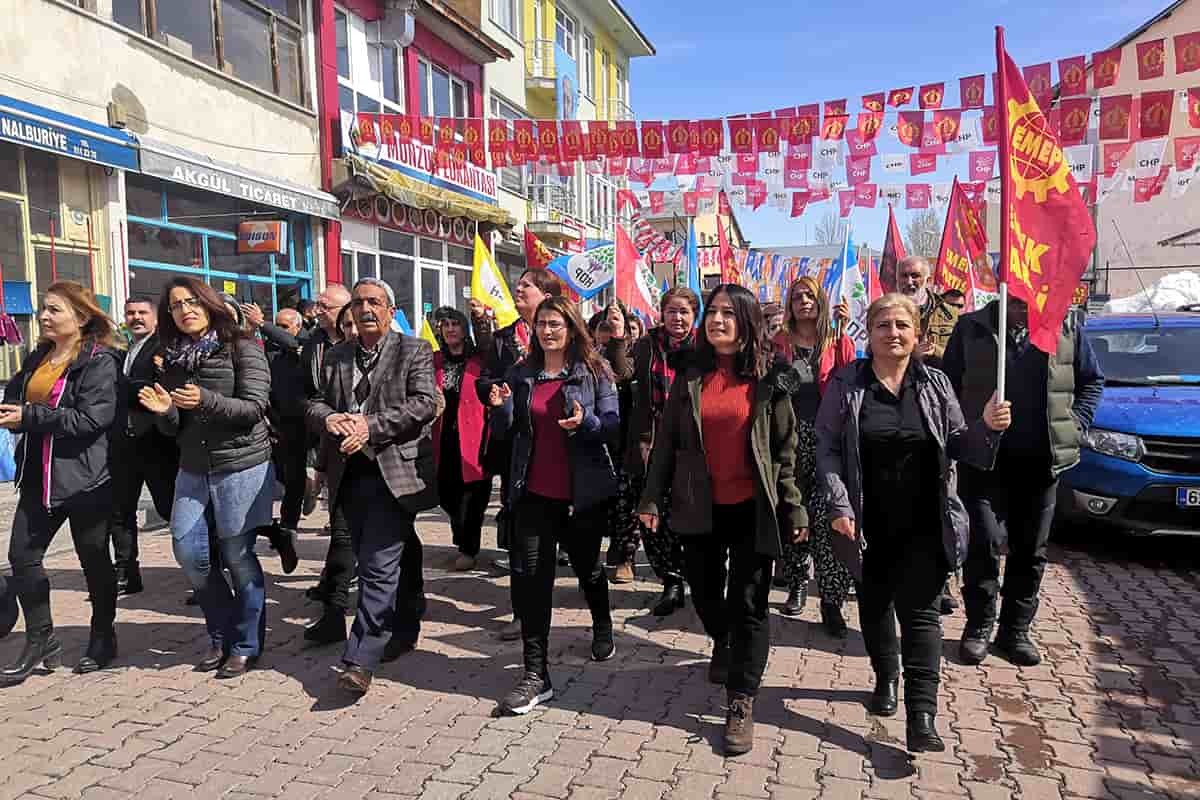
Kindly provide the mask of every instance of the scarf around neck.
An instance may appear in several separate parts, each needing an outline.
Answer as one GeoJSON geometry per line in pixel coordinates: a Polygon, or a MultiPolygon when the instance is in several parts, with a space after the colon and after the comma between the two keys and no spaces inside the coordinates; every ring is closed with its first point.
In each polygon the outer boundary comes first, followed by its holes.
{"type": "Polygon", "coordinates": [[[673,355],[693,348],[694,330],[677,345],[672,347],[670,338],[664,329],[658,328],[651,333],[651,359],[650,364],[651,386],[651,404],[656,413],[661,413],[665,403],[675,376],[676,368],[670,362],[673,355]]]}
{"type": "Polygon", "coordinates": [[[215,330],[211,329],[198,339],[185,338],[166,348],[164,354],[164,361],[167,367],[181,366],[187,373],[194,375],[197,371],[200,363],[219,348],[221,343],[215,330]]]}

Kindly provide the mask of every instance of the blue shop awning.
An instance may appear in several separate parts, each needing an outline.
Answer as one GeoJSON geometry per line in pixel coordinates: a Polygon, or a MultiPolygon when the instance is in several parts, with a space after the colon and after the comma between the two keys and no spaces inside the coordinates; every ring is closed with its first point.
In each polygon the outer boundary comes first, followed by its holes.
{"type": "Polygon", "coordinates": [[[0,139],[43,150],[59,155],[126,170],[136,170],[138,166],[137,143],[133,136],[122,130],[113,128],[0,94],[0,139]]]}

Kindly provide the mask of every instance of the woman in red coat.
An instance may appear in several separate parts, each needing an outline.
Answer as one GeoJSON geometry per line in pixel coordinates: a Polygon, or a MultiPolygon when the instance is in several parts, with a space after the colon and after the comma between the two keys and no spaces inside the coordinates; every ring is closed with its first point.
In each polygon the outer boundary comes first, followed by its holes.
{"type": "Polygon", "coordinates": [[[813,559],[820,589],[822,622],[829,636],[842,639],[848,634],[842,608],[851,584],[851,575],[834,556],[822,494],[816,487],[815,456],[815,420],[821,396],[833,373],[856,359],[855,347],[849,337],[835,329],[832,319],[845,320],[850,315],[844,303],[832,308],[827,294],[816,279],[806,276],[796,280],[789,289],[785,313],[785,324],[773,340],[776,356],[792,365],[801,380],[792,398],[798,433],[796,480],[808,501],[810,523],[808,540],[796,543],[785,540],[782,571],[788,583],[789,595],[782,612],[790,616],[799,616],[807,600],[808,562],[813,559]]]}
{"type": "Polygon", "coordinates": [[[433,326],[440,348],[434,357],[437,384],[445,399],[445,409],[434,425],[433,439],[441,507],[449,517],[455,545],[459,552],[452,569],[463,571],[474,569],[481,545],[481,528],[491,492],[491,477],[483,469],[480,456],[484,427],[484,409],[476,390],[476,383],[483,369],[483,357],[478,354],[470,337],[467,316],[453,307],[441,307],[433,315],[433,326]]]}

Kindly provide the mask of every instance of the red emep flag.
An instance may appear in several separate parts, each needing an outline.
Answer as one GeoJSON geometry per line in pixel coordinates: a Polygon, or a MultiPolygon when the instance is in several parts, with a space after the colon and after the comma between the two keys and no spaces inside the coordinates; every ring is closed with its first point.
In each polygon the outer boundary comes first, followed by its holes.
{"type": "Polygon", "coordinates": [[[968,77],[960,78],[960,101],[963,108],[983,108],[985,98],[985,75],[977,75],[968,77]]]}
{"type": "Polygon", "coordinates": [[[1129,124],[1132,107],[1132,95],[1108,95],[1100,98],[1099,140],[1120,140],[1129,138],[1129,124]]]}
{"type": "Polygon", "coordinates": [[[933,277],[934,284],[941,291],[954,289],[963,293],[968,311],[975,307],[974,289],[976,282],[973,273],[981,273],[993,283],[989,291],[995,290],[995,282],[991,274],[991,265],[987,247],[986,231],[976,207],[967,197],[956,178],[952,186],[939,253],[933,277]]]}
{"type": "Polygon", "coordinates": [[[1139,114],[1139,137],[1144,139],[1168,136],[1173,112],[1174,92],[1169,90],[1142,93],[1139,114]]]}
{"type": "Polygon", "coordinates": [[[924,126],[924,113],[920,111],[900,112],[896,132],[899,142],[910,147],[916,148],[921,146],[924,126]]]}
{"type": "Polygon", "coordinates": [[[662,122],[656,121],[642,121],[641,126],[641,144],[643,157],[649,159],[662,158],[665,154],[665,147],[666,143],[664,135],[662,122]]]}
{"type": "Polygon", "coordinates": [[[1071,174],[1070,165],[1019,70],[1005,51],[1003,28],[997,27],[996,52],[999,75],[997,104],[1001,117],[1000,165],[1001,185],[1001,277],[1007,284],[1010,295],[1027,302],[1030,342],[1047,354],[1056,352],[1061,327],[1096,243],[1096,234],[1091,216],[1071,174]]]}
{"type": "Polygon", "coordinates": [[[918,95],[919,109],[937,109],[941,108],[943,103],[945,94],[944,83],[940,82],[921,86],[918,95]]]}
{"type": "Polygon", "coordinates": [[[1193,87],[1188,89],[1187,102],[1189,127],[1193,128],[1200,128],[1200,87],[1193,87]]]}
{"type": "Polygon", "coordinates": [[[754,129],[754,120],[747,118],[732,118],[728,120],[730,136],[730,145],[732,153],[753,153],[755,144],[754,129]]]}
{"type": "Polygon", "coordinates": [[[1094,52],[1092,60],[1093,84],[1095,89],[1107,88],[1113,86],[1119,78],[1122,50],[1119,46],[1105,51],[1094,52]]]}
{"type": "Polygon", "coordinates": [[[1083,95],[1087,92],[1087,73],[1085,55],[1058,60],[1060,96],[1064,98],[1083,95]]]}
{"type": "Polygon", "coordinates": [[[1087,135],[1092,102],[1090,97],[1065,97],[1060,100],[1059,117],[1059,126],[1061,137],[1061,144],[1070,146],[1084,143],[1087,135]]]}
{"type": "Polygon", "coordinates": [[[882,113],[885,108],[886,97],[884,92],[880,92],[862,96],[862,108],[869,112],[882,113]]]}
{"type": "Polygon", "coordinates": [[[690,135],[691,123],[687,120],[670,120],[667,125],[667,142],[668,152],[676,155],[690,152],[690,135]]]}
{"type": "Polygon", "coordinates": [[[1200,69],[1200,31],[1174,36],[1174,43],[1176,74],[1182,74],[1200,69]]]}
{"type": "Polygon", "coordinates": [[[1165,38],[1137,43],[1136,48],[1139,80],[1149,80],[1158,78],[1163,76],[1165,71],[1166,53],[1165,38]]]}
{"type": "Polygon", "coordinates": [[[1047,62],[1040,64],[1024,67],[1023,75],[1030,92],[1037,101],[1045,114],[1049,111],[1053,95],[1053,86],[1051,78],[1051,64],[1047,62]]]}
{"type": "Polygon", "coordinates": [[[888,93],[887,104],[894,108],[900,108],[910,103],[914,95],[914,87],[906,87],[908,88],[894,89],[888,93]]]}

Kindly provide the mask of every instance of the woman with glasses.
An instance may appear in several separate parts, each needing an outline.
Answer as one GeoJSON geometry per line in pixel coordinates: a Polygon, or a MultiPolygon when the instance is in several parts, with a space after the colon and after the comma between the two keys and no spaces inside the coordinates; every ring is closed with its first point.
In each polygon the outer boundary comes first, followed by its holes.
{"type": "Polygon", "coordinates": [[[191,277],[175,277],[165,285],[159,304],[159,335],[165,350],[163,383],[142,389],[138,397],[147,409],[157,414],[160,430],[176,437],[180,447],[180,465],[171,521],[174,553],[196,593],[205,616],[210,646],[196,670],[215,671],[218,679],[242,676],[260,657],[265,629],[265,590],[263,572],[254,550],[258,529],[271,525],[274,478],[266,419],[270,383],[268,362],[262,348],[243,334],[231,310],[208,284],[191,277]],[[232,590],[222,571],[230,571],[232,590]],[[216,541],[210,558],[210,534],[216,541]]]}
{"type": "Polygon", "coordinates": [[[521,715],[554,696],[548,668],[548,641],[553,605],[557,544],[562,541],[592,616],[591,659],[604,662],[616,655],[607,576],[600,553],[611,500],[617,492],[616,477],[607,444],[619,426],[618,400],[609,366],[594,348],[585,324],[573,304],[561,297],[549,297],[539,304],[529,354],[523,363],[510,369],[504,380],[486,385],[496,431],[512,443],[508,501],[514,513],[514,540],[512,544],[513,597],[523,642],[524,674],[514,689],[500,702],[501,712],[521,715]]]}
{"type": "Polygon", "coordinates": [[[768,603],[774,561],[782,555],[782,537],[800,540],[807,534],[808,517],[794,474],[796,443],[795,423],[790,399],[791,369],[774,361],[760,304],[746,288],[725,283],[712,291],[705,306],[701,335],[693,362],[675,377],[650,458],[645,490],[640,508],[642,521],[651,532],[657,528],[664,488],[671,487],[672,527],[680,536],[695,609],[714,644],[708,679],[726,687],[729,706],[725,729],[725,752],[730,755],[746,754],[754,745],[753,704],[766,667],[770,646],[768,603]]]}
{"type": "Polygon", "coordinates": [[[822,394],[833,372],[856,360],[853,341],[840,330],[850,314],[846,304],[840,303],[832,309],[826,292],[816,279],[806,276],[795,281],[789,289],[782,328],[772,341],[777,355],[794,368],[798,381],[792,400],[797,426],[798,441],[796,479],[808,501],[809,538],[797,543],[785,542],[782,568],[788,583],[788,597],[782,611],[787,616],[799,616],[803,610],[807,596],[809,561],[813,561],[820,590],[820,614],[825,631],[834,638],[845,638],[848,631],[842,609],[852,583],[849,573],[833,554],[823,493],[817,491],[815,422],[822,394]]]}

